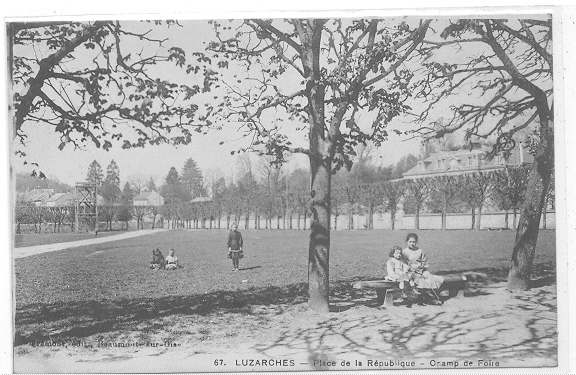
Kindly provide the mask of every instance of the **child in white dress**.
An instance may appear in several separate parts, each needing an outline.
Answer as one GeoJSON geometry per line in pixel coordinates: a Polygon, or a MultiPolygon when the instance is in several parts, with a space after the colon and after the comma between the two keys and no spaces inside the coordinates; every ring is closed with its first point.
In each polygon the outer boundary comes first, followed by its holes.
{"type": "Polygon", "coordinates": [[[178,268],[178,258],[174,255],[174,251],[175,250],[171,249],[168,256],[165,259],[165,269],[168,270],[174,270],[178,268]]]}
{"type": "Polygon", "coordinates": [[[410,266],[405,258],[402,253],[402,248],[398,246],[394,246],[391,250],[389,255],[390,257],[387,263],[387,276],[384,278],[391,281],[395,281],[399,283],[399,287],[402,292],[402,298],[404,299],[408,298],[405,292],[405,282],[409,282],[413,287],[413,283],[411,280],[410,270],[410,266]]]}

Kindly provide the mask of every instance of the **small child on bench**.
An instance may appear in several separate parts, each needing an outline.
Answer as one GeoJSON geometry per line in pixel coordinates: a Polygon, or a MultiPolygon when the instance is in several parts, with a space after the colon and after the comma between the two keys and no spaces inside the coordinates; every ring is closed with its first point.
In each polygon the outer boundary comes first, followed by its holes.
{"type": "Polygon", "coordinates": [[[405,258],[402,253],[402,248],[399,246],[394,246],[391,250],[389,254],[389,259],[387,262],[387,275],[385,279],[390,281],[394,281],[399,283],[399,288],[402,292],[401,299],[396,300],[393,302],[401,302],[408,297],[405,291],[405,282],[409,282],[412,288],[414,288],[414,283],[411,278],[410,266],[405,258]]]}

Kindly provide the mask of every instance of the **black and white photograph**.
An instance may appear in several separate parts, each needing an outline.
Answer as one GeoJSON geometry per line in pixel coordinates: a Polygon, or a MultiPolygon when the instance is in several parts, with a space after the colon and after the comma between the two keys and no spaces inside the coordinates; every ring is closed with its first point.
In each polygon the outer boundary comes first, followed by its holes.
{"type": "Polygon", "coordinates": [[[13,16],[5,18],[6,133],[8,262],[11,335],[7,333],[14,373],[115,373],[373,371],[538,371],[568,373],[566,196],[564,109],[573,101],[565,96],[562,56],[567,37],[561,30],[561,7],[508,8],[504,10],[469,8],[458,11],[384,11],[198,15],[172,14],[115,14],[54,17],[13,16]]]}

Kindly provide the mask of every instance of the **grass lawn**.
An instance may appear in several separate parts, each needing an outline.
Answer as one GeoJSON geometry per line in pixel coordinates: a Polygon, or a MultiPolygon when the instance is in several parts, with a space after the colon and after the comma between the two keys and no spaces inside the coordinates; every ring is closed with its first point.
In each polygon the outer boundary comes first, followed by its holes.
{"type": "MultiPolygon", "coordinates": [[[[81,240],[94,238],[95,234],[93,233],[81,232],[83,233],[36,233],[16,234],[14,237],[14,247],[16,248],[40,245],[43,245],[68,242],[81,240]]],[[[98,232],[98,237],[105,237],[124,233],[127,231],[111,231],[107,232],[98,232]]]]}
{"type": "MultiPolygon", "coordinates": [[[[271,305],[305,300],[307,292],[308,231],[244,230],[245,258],[241,260],[239,272],[231,272],[231,261],[226,258],[226,230],[177,230],[32,256],[15,260],[16,324],[16,344],[57,334],[77,337],[116,330],[121,325],[137,326],[145,319],[171,316],[175,314],[207,314],[221,308],[240,311],[248,305],[271,305]],[[152,250],[158,246],[166,256],[171,247],[185,267],[174,271],[152,270],[148,268],[152,250]]],[[[431,262],[431,271],[441,273],[477,269],[503,279],[509,263],[514,232],[458,231],[419,231],[420,245],[426,252],[431,262]]],[[[403,245],[407,231],[340,231],[332,232],[330,260],[330,278],[334,294],[349,289],[350,280],[383,278],[389,250],[393,245],[403,245]]],[[[555,273],[555,231],[541,231],[535,258],[537,272],[555,273]]]]}

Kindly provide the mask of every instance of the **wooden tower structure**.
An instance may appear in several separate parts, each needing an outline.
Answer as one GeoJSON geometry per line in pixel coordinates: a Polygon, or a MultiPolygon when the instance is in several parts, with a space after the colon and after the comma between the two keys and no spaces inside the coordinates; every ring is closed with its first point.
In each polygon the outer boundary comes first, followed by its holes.
{"type": "Polygon", "coordinates": [[[76,196],[75,203],[75,232],[86,231],[96,231],[98,214],[97,203],[97,189],[96,184],[88,182],[76,182],[75,187],[76,196]]]}

